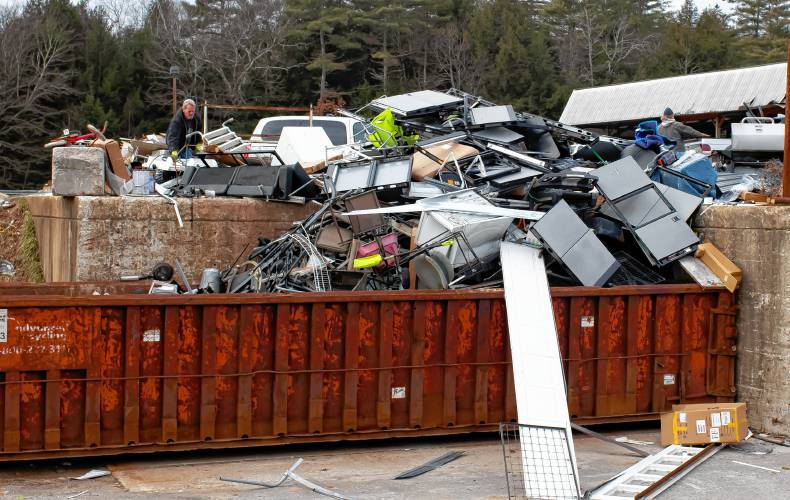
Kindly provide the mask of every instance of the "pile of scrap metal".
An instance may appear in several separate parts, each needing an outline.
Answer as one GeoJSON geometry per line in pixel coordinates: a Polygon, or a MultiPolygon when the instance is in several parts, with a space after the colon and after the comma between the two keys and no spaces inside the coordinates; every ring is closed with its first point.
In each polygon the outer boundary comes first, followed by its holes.
{"type": "MultiPolygon", "coordinates": [[[[168,196],[229,195],[243,196],[286,197],[289,193],[277,193],[277,178],[266,184],[272,189],[268,192],[246,182],[254,173],[261,174],[255,168],[271,164],[270,156],[277,156],[275,151],[267,152],[265,162],[258,155],[250,154],[252,146],[228,127],[232,119],[222,123],[218,129],[206,133],[194,132],[187,137],[191,142],[193,136],[198,136],[199,148],[185,158],[182,151],[169,151],[163,135],[152,134],[136,139],[120,139],[119,154],[113,155],[105,144],[113,171],[119,178],[120,184],[113,189],[116,194],[145,196],[159,194],[168,196]]],[[[263,178],[271,177],[268,167],[263,178]]]]}
{"type": "Polygon", "coordinates": [[[65,130],[63,135],[50,141],[44,147],[53,149],[53,163],[60,147],[97,148],[105,151],[104,162],[92,163],[77,174],[82,176],[95,175],[99,191],[70,192],[69,195],[82,194],[107,194],[141,196],[218,196],[225,195],[245,197],[288,198],[292,193],[291,183],[309,180],[297,161],[304,163],[303,156],[283,154],[293,161],[286,167],[278,151],[272,148],[257,152],[253,144],[243,139],[229,128],[231,118],[217,129],[207,133],[193,132],[187,135],[189,142],[197,142],[199,147],[185,155],[187,145],[178,151],[170,151],[162,134],[150,134],[134,139],[108,139],[95,127],[88,125],[91,132],[83,135],[65,130]],[[103,188],[106,180],[107,189],[103,188]]]}
{"type": "MultiPolygon", "coordinates": [[[[221,272],[220,292],[278,292],[348,290],[439,289],[502,286],[499,248],[502,241],[529,242],[545,249],[550,280],[555,284],[598,286],[690,281],[689,274],[702,285],[720,285],[733,276],[723,273],[729,262],[695,257],[700,241],[687,222],[706,196],[715,195],[715,173],[696,152],[679,158],[661,144],[645,165],[634,157],[633,142],[601,136],[459,92],[424,91],[377,99],[355,112],[340,112],[365,123],[371,145],[345,145],[306,172],[298,163],[277,167],[277,179],[286,170],[283,193],[289,198],[297,193],[323,202],[315,213],[275,240],[261,239],[245,261],[221,272]],[[372,111],[375,116],[366,120],[362,114],[372,111]]],[[[245,166],[210,186],[231,190],[238,177],[258,178],[273,165],[245,166]]],[[[254,179],[244,188],[255,193],[254,179]]]]}
{"type": "Polygon", "coordinates": [[[591,169],[631,156],[652,180],[700,197],[735,201],[742,192],[758,190],[773,194],[761,180],[763,176],[753,168],[748,175],[726,171],[728,164],[707,143],[699,142],[681,156],[672,151],[673,144],[658,133],[657,121],[639,123],[634,141],[604,136],[494,103],[456,90],[441,92],[427,90],[377,99],[355,112],[337,110],[341,117],[364,131],[348,135],[359,142],[348,144],[333,142],[322,125],[313,126],[313,120],[282,120],[277,143],[246,140],[231,129],[232,118],[208,133],[192,132],[189,142],[198,141],[200,147],[189,155],[169,151],[162,135],[153,134],[137,139],[106,140],[94,126],[88,136],[68,135],[47,145],[78,145],[86,141],[106,150],[108,183],[115,194],[132,195],[255,197],[295,202],[325,198],[354,189],[404,187],[403,199],[425,198],[470,186],[534,209],[546,210],[562,199],[574,205],[594,204],[596,193],[591,169]],[[403,179],[405,164],[394,159],[410,159],[410,178],[403,179]],[[375,161],[376,167],[365,167],[375,161]]]}

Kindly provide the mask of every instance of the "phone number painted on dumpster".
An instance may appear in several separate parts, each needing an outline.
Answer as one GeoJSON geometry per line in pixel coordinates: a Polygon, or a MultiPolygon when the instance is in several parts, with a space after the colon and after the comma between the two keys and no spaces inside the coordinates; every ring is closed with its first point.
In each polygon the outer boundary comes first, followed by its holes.
{"type": "Polygon", "coordinates": [[[84,349],[80,349],[76,334],[70,328],[73,323],[68,315],[57,314],[44,318],[23,313],[17,314],[4,308],[0,310],[0,370],[53,369],[79,367],[84,357],[84,349]]]}

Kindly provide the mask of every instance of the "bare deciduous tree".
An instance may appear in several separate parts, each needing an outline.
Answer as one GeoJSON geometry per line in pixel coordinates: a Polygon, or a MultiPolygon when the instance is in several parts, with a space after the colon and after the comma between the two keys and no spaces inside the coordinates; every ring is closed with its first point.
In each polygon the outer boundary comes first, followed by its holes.
{"type": "Polygon", "coordinates": [[[160,99],[169,92],[169,70],[172,65],[180,68],[179,87],[183,96],[195,96],[208,101],[237,103],[264,100],[278,93],[280,85],[280,77],[285,69],[282,64],[286,33],[282,0],[231,0],[223,2],[203,17],[190,15],[189,6],[169,0],[158,0],[153,5],[149,19],[149,27],[155,40],[156,50],[151,56],[151,65],[162,77],[160,84],[154,87],[155,97],[160,99]]]}
{"type": "Polygon", "coordinates": [[[61,100],[73,92],[68,80],[70,73],[69,66],[73,58],[72,36],[59,21],[51,16],[33,13],[21,17],[12,9],[2,9],[0,13],[0,59],[3,63],[0,67],[0,106],[3,111],[0,115],[0,184],[22,188],[42,183],[42,179],[30,179],[31,167],[47,162],[48,152],[42,148],[42,141],[58,126],[60,115],[59,105],[61,100]],[[21,168],[18,163],[18,158],[30,158],[21,168]]]}
{"type": "Polygon", "coordinates": [[[153,39],[153,47],[147,58],[148,65],[159,78],[152,81],[146,100],[150,103],[167,103],[170,92],[170,69],[173,65],[179,68],[178,89],[181,96],[204,96],[206,89],[205,75],[211,70],[191,55],[195,37],[194,28],[182,3],[171,0],[153,0],[148,17],[147,26],[153,39]]]}
{"type": "Polygon", "coordinates": [[[448,24],[433,40],[434,55],[437,68],[437,72],[443,83],[453,88],[460,89],[473,93],[478,91],[482,76],[482,66],[474,55],[467,33],[456,24],[448,24]]]}
{"type": "Polygon", "coordinates": [[[102,0],[98,7],[102,10],[107,19],[108,24],[112,29],[116,33],[126,29],[138,29],[145,24],[145,19],[150,2],[150,0],[102,0]]]}
{"type": "Polygon", "coordinates": [[[609,24],[604,36],[600,42],[601,50],[608,78],[613,80],[620,65],[627,61],[635,60],[633,56],[646,52],[650,47],[654,36],[645,37],[640,34],[632,19],[627,15],[615,16],[614,22],[609,24]]]}

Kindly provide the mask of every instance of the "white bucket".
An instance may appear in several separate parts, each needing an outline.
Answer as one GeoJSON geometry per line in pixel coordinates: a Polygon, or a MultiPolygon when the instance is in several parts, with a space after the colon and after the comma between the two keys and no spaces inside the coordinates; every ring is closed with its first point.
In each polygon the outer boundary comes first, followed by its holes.
{"type": "Polygon", "coordinates": [[[130,194],[135,195],[151,195],[155,193],[154,185],[155,185],[155,170],[133,170],[133,188],[130,194]]]}

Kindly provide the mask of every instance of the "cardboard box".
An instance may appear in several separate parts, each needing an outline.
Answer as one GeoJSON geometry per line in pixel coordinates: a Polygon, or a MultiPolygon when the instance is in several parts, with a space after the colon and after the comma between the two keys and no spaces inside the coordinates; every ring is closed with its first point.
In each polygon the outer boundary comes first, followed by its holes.
{"type": "Polygon", "coordinates": [[[742,280],[742,270],[731,261],[717,248],[711,243],[706,241],[705,243],[699,245],[697,250],[695,256],[703,261],[706,265],[724,284],[724,285],[732,294],[742,280]]]}
{"type": "MultiPolygon", "coordinates": [[[[97,139],[90,145],[92,147],[104,150],[107,157],[107,163],[110,168],[110,172],[119,178],[120,181],[116,180],[115,182],[125,181],[129,181],[132,177],[124,161],[120,144],[115,140],[110,139],[108,140],[97,139]]],[[[113,189],[111,176],[105,173],[106,182],[105,193],[111,195],[121,189],[117,185],[113,189]]]]}
{"type": "MultiPolygon", "coordinates": [[[[460,144],[453,141],[448,141],[431,146],[426,148],[427,151],[442,161],[451,160],[451,154],[457,160],[478,154],[480,152],[476,148],[460,144]]],[[[435,177],[442,165],[420,151],[413,155],[412,174],[412,180],[421,181],[428,177],[435,177]]],[[[452,169],[456,169],[453,164],[452,169]]]]}
{"type": "Polygon", "coordinates": [[[130,180],[131,176],[123,158],[120,144],[114,140],[107,140],[104,144],[104,148],[107,154],[111,168],[114,174],[126,181],[130,180]]]}
{"type": "Polygon", "coordinates": [[[673,411],[661,415],[661,442],[662,446],[673,444],[693,445],[715,443],[735,443],[743,441],[748,433],[748,423],[745,403],[706,403],[698,404],[673,405],[673,411]]]}

